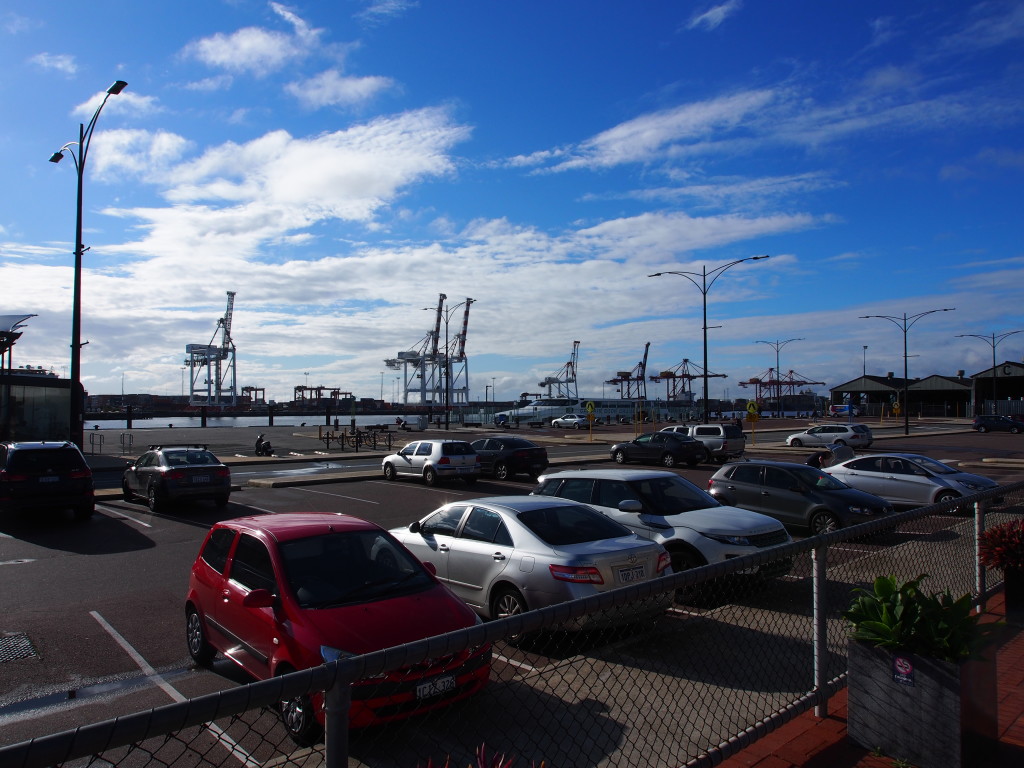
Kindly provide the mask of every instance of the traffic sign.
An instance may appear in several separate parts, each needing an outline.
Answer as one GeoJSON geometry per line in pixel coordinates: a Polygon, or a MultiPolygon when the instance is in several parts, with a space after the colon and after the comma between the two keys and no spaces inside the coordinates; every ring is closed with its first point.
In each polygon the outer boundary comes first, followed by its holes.
{"type": "Polygon", "coordinates": [[[749,415],[750,414],[758,414],[758,407],[755,401],[748,401],[746,408],[749,415]]]}
{"type": "Polygon", "coordinates": [[[588,401],[585,406],[585,409],[587,412],[592,414],[596,408],[594,401],[588,401]]]}

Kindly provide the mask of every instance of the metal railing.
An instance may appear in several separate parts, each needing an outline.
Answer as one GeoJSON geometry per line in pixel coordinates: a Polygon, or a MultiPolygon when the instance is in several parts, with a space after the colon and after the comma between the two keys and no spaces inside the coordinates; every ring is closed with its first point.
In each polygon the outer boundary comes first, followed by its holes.
{"type": "Polygon", "coordinates": [[[927,589],[975,596],[980,607],[993,590],[977,560],[977,534],[996,523],[1024,515],[1023,481],[961,500],[914,510],[729,561],[397,647],[1,748],[0,765],[33,768],[58,765],[145,768],[152,766],[383,766],[468,765],[481,745],[521,766],[703,766],[715,765],[811,707],[824,716],[830,696],[845,686],[847,628],[841,617],[853,588],[869,586],[876,576],[891,574],[906,579],[928,573],[927,589]],[[349,730],[347,717],[353,696],[365,700],[377,674],[405,669],[486,643],[492,643],[490,682],[482,692],[462,702],[365,729],[349,730]],[[314,747],[298,748],[287,737],[276,712],[279,701],[321,691],[325,693],[325,742],[314,747]],[[667,590],[676,592],[673,608],[652,618],[642,608],[667,590]],[[571,632],[565,628],[594,615],[605,618],[604,627],[571,632]],[[787,576],[761,576],[758,571],[777,573],[780,558],[793,562],[787,576]]]}

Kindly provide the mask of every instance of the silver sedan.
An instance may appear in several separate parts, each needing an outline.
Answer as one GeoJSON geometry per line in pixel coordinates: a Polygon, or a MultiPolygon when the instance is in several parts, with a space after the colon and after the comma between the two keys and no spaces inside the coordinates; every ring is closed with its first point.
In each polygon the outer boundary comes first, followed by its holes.
{"type": "MultiPolygon", "coordinates": [[[[484,618],[499,618],[583,597],[662,576],[671,572],[669,555],[661,545],[642,539],[625,527],[585,505],[552,497],[506,496],[450,503],[407,527],[390,531],[423,562],[432,565],[438,578],[484,618]]],[[[639,615],[662,613],[672,602],[671,592],[638,608],[639,615]]],[[[609,617],[588,617],[571,628],[608,623],[609,617]]],[[[613,613],[621,621],[635,620],[639,616],[619,609],[613,613]]]]}
{"type": "Polygon", "coordinates": [[[948,501],[998,487],[998,482],[985,477],[964,472],[923,455],[904,453],[888,453],[854,458],[824,468],[824,471],[853,487],[877,495],[897,505],[919,506],[948,501]]]}

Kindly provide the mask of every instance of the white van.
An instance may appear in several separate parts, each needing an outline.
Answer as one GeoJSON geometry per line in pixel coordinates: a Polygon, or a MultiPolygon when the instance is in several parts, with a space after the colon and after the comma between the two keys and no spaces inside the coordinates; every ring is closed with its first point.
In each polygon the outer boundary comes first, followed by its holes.
{"type": "MultiPolygon", "coordinates": [[[[851,405],[830,405],[828,415],[833,418],[848,417],[851,415],[851,405]]],[[[856,406],[852,406],[852,417],[860,417],[860,411],[856,406]]]]}

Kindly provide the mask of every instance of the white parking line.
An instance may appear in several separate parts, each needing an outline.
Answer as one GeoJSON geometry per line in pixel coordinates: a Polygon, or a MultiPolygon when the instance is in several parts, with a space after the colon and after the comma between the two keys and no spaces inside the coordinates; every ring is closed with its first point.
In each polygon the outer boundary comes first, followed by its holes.
{"type": "MultiPolygon", "coordinates": [[[[185,697],[166,681],[134,648],[125,638],[96,611],[90,611],[90,614],[112,638],[129,656],[149,679],[154,680],[159,688],[163,691],[174,701],[178,703],[188,701],[185,697]]],[[[226,748],[229,753],[237,758],[248,768],[259,768],[260,763],[252,758],[241,746],[212,721],[207,727],[226,748]]]]}
{"type": "Polygon", "coordinates": [[[529,672],[535,672],[538,668],[532,665],[516,661],[500,654],[494,654],[494,658],[499,660],[505,663],[525,670],[529,672]]]}
{"type": "Polygon", "coordinates": [[[129,520],[137,524],[145,527],[152,528],[152,525],[127,514],[116,508],[103,504],[97,504],[96,508],[101,510],[110,515],[129,520]]]}
{"type": "Polygon", "coordinates": [[[33,559],[17,559],[13,560],[0,562],[0,566],[4,565],[21,564],[25,564],[30,563],[36,561],[33,559]]]}
{"type": "Polygon", "coordinates": [[[367,503],[377,505],[379,505],[381,502],[357,497],[353,497],[335,493],[324,491],[300,487],[297,487],[293,490],[298,490],[304,492],[313,494],[328,495],[334,497],[367,503]]]}

